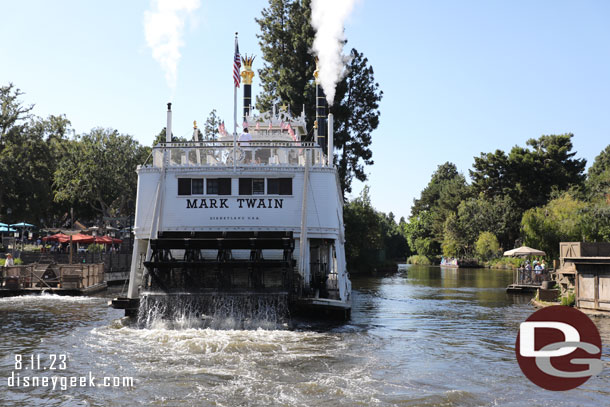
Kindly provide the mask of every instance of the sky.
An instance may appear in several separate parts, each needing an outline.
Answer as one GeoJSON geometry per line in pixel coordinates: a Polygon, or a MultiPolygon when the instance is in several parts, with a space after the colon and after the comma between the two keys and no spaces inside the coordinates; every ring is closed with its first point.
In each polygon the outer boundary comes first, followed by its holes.
{"type": "MultiPolygon", "coordinates": [[[[610,141],[610,1],[481,0],[443,1],[359,0],[344,24],[348,43],[343,53],[354,47],[368,58],[384,96],[380,104],[380,126],[374,131],[372,148],[375,165],[366,168],[373,204],[379,211],[394,213],[397,219],[408,216],[413,203],[439,164],[452,161],[467,178],[475,155],[500,149],[505,151],[545,134],[574,133],[574,150],[590,164],[610,141]]],[[[183,13],[183,33],[177,40],[179,55],[171,81],[146,41],[145,20],[156,8],[156,1],[5,1],[0,1],[0,85],[12,83],[23,91],[22,102],[35,105],[34,113],[39,116],[65,114],[77,135],[98,127],[114,128],[148,146],[165,125],[166,102],[173,102],[173,133],[179,137],[192,135],[193,119],[201,125],[214,108],[231,128],[233,107],[232,64],[235,32],[239,32],[240,52],[256,55],[254,70],[262,66],[255,20],[268,3],[264,0],[239,1],[181,0],[191,11],[183,13]]],[[[356,181],[352,196],[358,195],[364,184],[356,181]]],[[[258,73],[254,79],[253,94],[259,93],[258,73]]]]}

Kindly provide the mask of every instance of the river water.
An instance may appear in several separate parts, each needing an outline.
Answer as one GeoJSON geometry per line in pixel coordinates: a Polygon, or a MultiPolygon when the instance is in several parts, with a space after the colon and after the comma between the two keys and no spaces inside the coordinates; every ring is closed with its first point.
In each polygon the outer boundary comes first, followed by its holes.
{"type": "Polygon", "coordinates": [[[602,334],[604,371],[579,388],[566,392],[551,392],[540,389],[523,376],[515,360],[514,345],[518,327],[534,310],[526,298],[505,294],[505,288],[511,279],[511,271],[471,269],[447,269],[413,266],[406,272],[374,277],[353,277],[354,305],[351,322],[341,325],[313,324],[301,321],[289,326],[267,326],[246,330],[197,328],[188,323],[167,325],[159,323],[146,329],[125,325],[121,320],[122,312],[106,307],[108,298],[22,297],[0,299],[0,387],[0,406],[130,406],[139,404],[157,406],[572,406],[610,406],[610,379],[609,368],[610,319],[592,318],[602,334]],[[57,386],[24,387],[23,378],[36,376],[56,376],[57,386]],[[68,381],[71,376],[87,376],[87,387],[70,387],[68,381]],[[21,385],[9,387],[10,376],[21,378],[21,385]],[[16,369],[18,354],[22,360],[21,370],[16,369]],[[104,377],[108,377],[109,387],[102,387],[104,377]],[[93,377],[95,387],[89,386],[89,374],[93,377]]]}

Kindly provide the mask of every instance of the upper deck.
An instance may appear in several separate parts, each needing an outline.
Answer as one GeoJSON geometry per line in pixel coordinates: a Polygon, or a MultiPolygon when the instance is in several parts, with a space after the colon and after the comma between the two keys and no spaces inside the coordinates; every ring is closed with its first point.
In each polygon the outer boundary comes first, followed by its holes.
{"type": "Polygon", "coordinates": [[[232,167],[236,166],[243,167],[305,167],[309,155],[309,165],[321,167],[328,166],[328,160],[321,147],[313,142],[260,140],[256,141],[237,142],[229,141],[204,141],[181,143],[161,143],[153,148],[152,157],[152,167],[160,168],[165,167],[232,167]]]}

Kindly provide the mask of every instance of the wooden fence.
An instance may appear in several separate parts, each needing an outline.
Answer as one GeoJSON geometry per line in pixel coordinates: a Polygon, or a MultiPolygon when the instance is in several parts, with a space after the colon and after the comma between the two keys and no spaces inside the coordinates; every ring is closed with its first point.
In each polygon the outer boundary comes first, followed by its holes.
{"type": "Polygon", "coordinates": [[[90,264],[77,264],[69,265],[61,264],[53,266],[45,264],[33,264],[13,266],[0,269],[2,273],[0,280],[0,287],[11,289],[34,288],[58,288],[81,289],[87,288],[104,282],[104,263],[90,264]]]}

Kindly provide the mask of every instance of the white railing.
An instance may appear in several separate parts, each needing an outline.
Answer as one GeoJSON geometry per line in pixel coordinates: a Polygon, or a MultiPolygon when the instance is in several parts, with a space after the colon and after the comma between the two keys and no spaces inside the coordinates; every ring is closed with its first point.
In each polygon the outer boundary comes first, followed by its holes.
{"type": "Polygon", "coordinates": [[[214,166],[233,166],[233,158],[235,154],[236,165],[241,166],[305,166],[307,156],[306,151],[311,150],[311,166],[327,166],[326,156],[321,148],[313,142],[268,142],[258,141],[238,142],[235,147],[233,142],[207,141],[200,142],[174,143],[161,143],[155,146],[152,153],[153,167],[161,167],[166,157],[166,166],[175,167],[214,166]]]}

